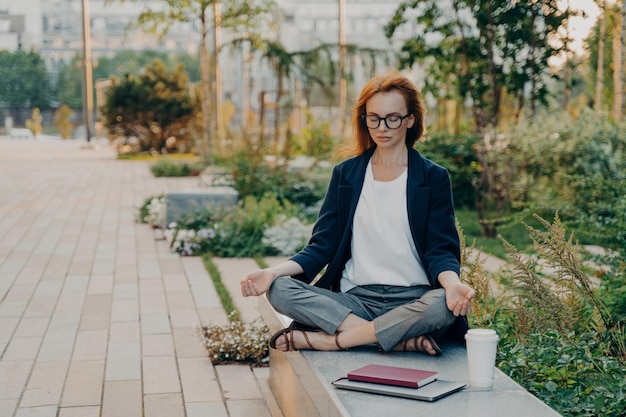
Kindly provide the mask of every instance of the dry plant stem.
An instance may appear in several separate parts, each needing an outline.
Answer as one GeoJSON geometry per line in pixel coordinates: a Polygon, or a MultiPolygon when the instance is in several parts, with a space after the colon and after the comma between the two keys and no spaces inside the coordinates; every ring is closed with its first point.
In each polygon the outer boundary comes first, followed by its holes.
{"type": "Polygon", "coordinates": [[[508,253],[513,259],[514,273],[513,278],[517,283],[520,303],[519,308],[520,315],[525,316],[529,323],[531,329],[540,330],[556,329],[563,334],[570,331],[574,323],[571,309],[565,304],[553,293],[553,289],[536,273],[536,262],[529,258],[524,258],[512,244],[502,239],[508,253]],[[535,308],[528,308],[530,306],[535,308]]]}
{"type": "Polygon", "coordinates": [[[564,281],[568,287],[577,290],[586,298],[592,302],[606,329],[611,328],[611,319],[607,308],[598,297],[593,288],[590,278],[585,272],[576,247],[573,243],[573,235],[566,239],[565,234],[565,230],[557,213],[552,224],[535,214],[534,217],[541,222],[547,231],[542,232],[524,224],[535,244],[536,249],[540,255],[544,256],[548,263],[556,272],[558,279],[564,281]]]}
{"type": "Polygon", "coordinates": [[[473,262],[469,263],[470,254],[477,251],[475,247],[475,242],[469,247],[467,247],[464,232],[457,219],[456,225],[459,236],[461,248],[463,248],[461,252],[461,263],[463,266],[460,277],[462,282],[466,283],[475,290],[476,294],[472,302],[473,319],[474,323],[487,324],[495,314],[495,311],[487,311],[488,302],[487,301],[490,295],[490,285],[492,278],[489,273],[485,270],[484,265],[486,259],[481,257],[480,255],[476,256],[473,262]]]}

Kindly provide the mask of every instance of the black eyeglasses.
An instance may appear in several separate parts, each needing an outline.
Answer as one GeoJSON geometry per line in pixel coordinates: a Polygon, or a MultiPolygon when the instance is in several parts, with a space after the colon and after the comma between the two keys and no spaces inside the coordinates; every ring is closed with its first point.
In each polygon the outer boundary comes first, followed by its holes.
{"type": "Polygon", "coordinates": [[[381,121],[384,121],[385,125],[390,129],[398,129],[401,125],[404,119],[408,118],[412,114],[408,114],[404,116],[390,115],[386,117],[381,117],[374,115],[360,115],[361,119],[365,121],[367,128],[371,129],[375,129],[379,127],[381,121]]]}

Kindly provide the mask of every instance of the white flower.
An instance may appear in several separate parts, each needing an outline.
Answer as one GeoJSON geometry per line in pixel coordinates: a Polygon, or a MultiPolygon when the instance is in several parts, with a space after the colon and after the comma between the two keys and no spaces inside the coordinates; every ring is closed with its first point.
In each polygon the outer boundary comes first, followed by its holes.
{"type": "Polygon", "coordinates": [[[148,205],[148,209],[147,222],[154,228],[165,229],[166,218],[165,197],[154,197],[148,205]]]}
{"type": "Polygon", "coordinates": [[[311,234],[312,226],[302,223],[298,218],[294,217],[287,219],[285,215],[280,215],[277,219],[275,226],[267,228],[264,232],[262,243],[267,246],[274,248],[279,254],[284,256],[291,255],[305,246],[307,241],[311,234]]]}

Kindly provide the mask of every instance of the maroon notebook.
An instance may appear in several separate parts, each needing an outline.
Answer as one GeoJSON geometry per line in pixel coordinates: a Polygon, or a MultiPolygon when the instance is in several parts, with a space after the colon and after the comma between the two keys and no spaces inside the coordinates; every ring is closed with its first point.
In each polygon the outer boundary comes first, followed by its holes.
{"type": "Polygon", "coordinates": [[[366,382],[399,386],[414,388],[419,388],[435,380],[437,376],[437,372],[425,370],[371,364],[364,367],[349,372],[347,376],[349,380],[366,382]]]}

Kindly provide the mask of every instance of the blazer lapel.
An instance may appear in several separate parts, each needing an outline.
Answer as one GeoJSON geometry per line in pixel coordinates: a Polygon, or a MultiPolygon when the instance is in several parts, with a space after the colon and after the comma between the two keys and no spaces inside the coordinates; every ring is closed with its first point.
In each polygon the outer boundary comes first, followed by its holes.
{"type": "Polygon", "coordinates": [[[343,230],[351,230],[353,217],[359,200],[364,181],[364,178],[368,163],[374,150],[374,146],[359,157],[355,159],[355,163],[347,171],[346,175],[343,177],[338,189],[339,215],[342,221],[343,230]]]}
{"type": "Polygon", "coordinates": [[[412,235],[418,252],[423,260],[423,241],[428,238],[425,235],[425,229],[427,218],[427,209],[429,202],[429,194],[430,188],[425,185],[424,167],[419,153],[413,149],[409,149],[408,166],[407,195],[407,206],[409,223],[412,235]]]}

